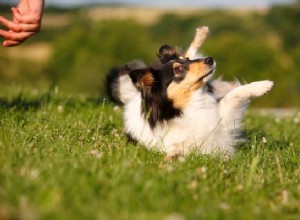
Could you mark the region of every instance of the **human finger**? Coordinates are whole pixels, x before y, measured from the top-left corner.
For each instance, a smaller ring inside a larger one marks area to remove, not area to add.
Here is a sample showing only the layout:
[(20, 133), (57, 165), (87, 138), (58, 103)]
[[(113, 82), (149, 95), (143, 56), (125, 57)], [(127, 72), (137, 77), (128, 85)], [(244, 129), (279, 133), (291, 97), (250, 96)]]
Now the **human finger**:
[(18, 20), (16, 21), (23, 23), (21, 22), (22, 20), (22, 16), (19, 11), (16, 7), (12, 7), (11, 10), (14, 17), (14, 19)]
[(4, 25), (5, 26), (10, 30), (11, 30), (15, 32), (37, 32), (39, 29), (39, 25), (37, 24), (26, 24), (13, 22), (6, 19), (2, 17), (0, 17), (0, 24)]
[(23, 42), (25, 41), (19, 41), (7, 40), (5, 41), (1, 44), (5, 47), (11, 47), (16, 46), (22, 43)]
[(10, 38), (13, 32), (11, 31), (5, 31), (0, 29), (0, 36), (4, 37), (6, 40), (1, 44), (5, 47), (9, 47), (16, 46), (23, 42), (24, 41), (26, 40), (24, 39), (22, 39), (22, 41), (13, 40)]
[(19, 32), (9, 31), (5, 31), (0, 29), (0, 36), (4, 37), (7, 40), (20, 41), (24, 41), (29, 37), (35, 34), (35, 32)]
[(5, 25), (8, 21), (9, 23), (9, 20), (2, 16), (0, 16), (0, 24), (4, 25), (2, 26), (7, 26)]

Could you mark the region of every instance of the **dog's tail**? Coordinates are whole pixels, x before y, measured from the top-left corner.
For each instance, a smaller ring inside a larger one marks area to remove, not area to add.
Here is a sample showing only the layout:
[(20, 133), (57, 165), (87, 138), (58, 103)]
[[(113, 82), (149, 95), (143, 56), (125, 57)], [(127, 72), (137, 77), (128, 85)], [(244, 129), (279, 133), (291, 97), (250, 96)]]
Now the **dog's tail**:
[(139, 60), (134, 60), (129, 63), (122, 66), (112, 68), (106, 78), (106, 88), (108, 97), (113, 101), (119, 104), (124, 104), (128, 102), (134, 95), (138, 93), (138, 91), (134, 85), (133, 84), (131, 79), (128, 74), (129, 74), (129, 72), (135, 69), (141, 69), (146, 67), (146, 66), (143, 61)]

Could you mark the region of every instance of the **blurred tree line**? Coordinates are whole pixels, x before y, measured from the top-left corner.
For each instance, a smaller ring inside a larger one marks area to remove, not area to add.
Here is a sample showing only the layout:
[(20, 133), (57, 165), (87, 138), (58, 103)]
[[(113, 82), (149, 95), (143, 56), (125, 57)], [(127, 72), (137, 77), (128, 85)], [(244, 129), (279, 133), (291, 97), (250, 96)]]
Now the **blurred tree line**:
[[(247, 12), (243, 15), (225, 11), (199, 11), (198, 16), (180, 16), (176, 14), (166, 14), (156, 23), (152, 25), (143, 25), (134, 20), (104, 20), (96, 22), (92, 22), (78, 10), (73, 12), (74, 18), (72, 24), (54, 34), (51, 30), (45, 30), (36, 37), (42, 41), (46, 38), (53, 43), (53, 53), (49, 61), (40, 66), (25, 68), (27, 64), (19, 64), (27, 70), (22, 72), (32, 72), (27, 75), (32, 77), (34, 70), (43, 73), (30, 78), (31, 84), (40, 77), (46, 80), (50, 85), (58, 85), (60, 89), (69, 92), (80, 92), (104, 95), (104, 89), (103, 85), (106, 74), (112, 66), (122, 64), (139, 57), (149, 64), (155, 59), (158, 49), (162, 44), (166, 44), (187, 48), (195, 33), (195, 28), (205, 25), (210, 26), (211, 34), (201, 49), (202, 54), (212, 56), (217, 60), (217, 76), (222, 76), (226, 80), (232, 80), (236, 78), (242, 82), (248, 82), (267, 79), (275, 80), (275, 87), (271, 93), (255, 102), (255, 106), (283, 107), (300, 106), (300, 41), (300, 31), (299, 27), (300, 11), (300, 4), (286, 6), (274, 6), (265, 13), (255, 12)], [(0, 55), (0, 80), (5, 80), (5, 67), (8, 60)]]

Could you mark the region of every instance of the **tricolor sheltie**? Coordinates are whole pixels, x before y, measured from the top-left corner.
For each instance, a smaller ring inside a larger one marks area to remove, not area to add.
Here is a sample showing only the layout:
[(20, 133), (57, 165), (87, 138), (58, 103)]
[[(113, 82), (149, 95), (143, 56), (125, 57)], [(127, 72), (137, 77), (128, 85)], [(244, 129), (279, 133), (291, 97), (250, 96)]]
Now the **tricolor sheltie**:
[(250, 99), (261, 96), (270, 91), (273, 85), (273, 81), (260, 81), (242, 85), (238, 82), (226, 82), (219, 80), (211, 80), (215, 72), (216, 63), (212, 57), (201, 57), (196, 54), (197, 50), (201, 46), (208, 34), (208, 27), (198, 28), (193, 42), (185, 53), (176, 48), (166, 45), (160, 47), (158, 55), (158, 64), (147, 66), (141, 61), (137, 60), (123, 66), (113, 69), (107, 77), (107, 86), (110, 97), (125, 105), (124, 115), (125, 131), (129, 138), (138, 142), (150, 149), (157, 149), (167, 154), (170, 158), (179, 155), (185, 155), (191, 152), (202, 154), (220, 154), (231, 155), (236, 151), (235, 146), (243, 140), (241, 136), (241, 122)]

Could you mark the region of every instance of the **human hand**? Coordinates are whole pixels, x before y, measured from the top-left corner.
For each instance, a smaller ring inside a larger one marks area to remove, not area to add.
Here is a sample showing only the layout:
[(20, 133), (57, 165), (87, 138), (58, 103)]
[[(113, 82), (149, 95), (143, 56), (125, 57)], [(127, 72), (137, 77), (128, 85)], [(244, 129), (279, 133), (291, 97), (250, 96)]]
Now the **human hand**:
[(43, 12), (44, 4), (44, 0), (20, 0), (18, 6), (11, 9), (13, 16), (13, 22), (1, 16), (0, 17), (0, 24), (1, 24), (9, 29), (7, 30), (0, 29), (0, 35), (5, 39), (2, 45), (6, 47), (17, 46), (23, 42), (27, 39), (40, 31), (41, 23)]

